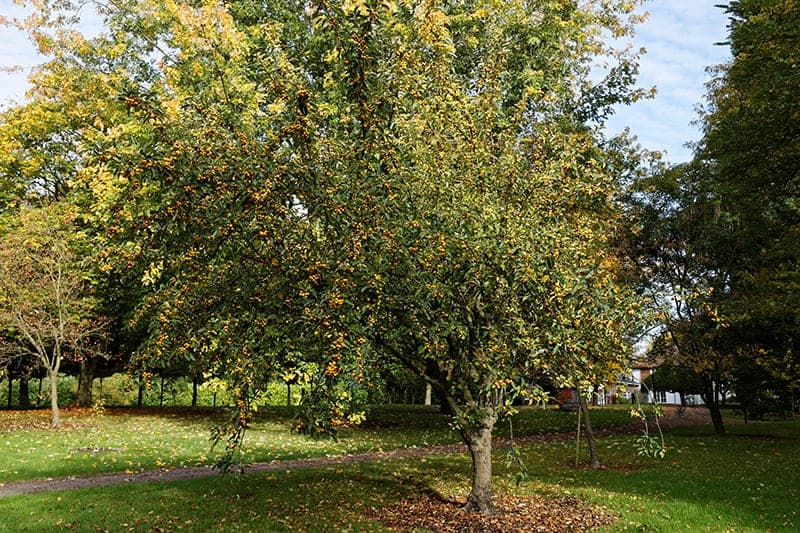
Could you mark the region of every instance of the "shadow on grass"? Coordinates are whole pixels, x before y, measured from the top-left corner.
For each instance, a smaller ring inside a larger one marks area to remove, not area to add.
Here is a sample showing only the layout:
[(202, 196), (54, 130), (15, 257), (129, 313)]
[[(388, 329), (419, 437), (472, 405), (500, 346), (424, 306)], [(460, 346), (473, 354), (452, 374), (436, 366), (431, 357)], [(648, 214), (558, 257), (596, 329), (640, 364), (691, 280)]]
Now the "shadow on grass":
[(276, 531), (384, 531), (381, 527), (364, 516), (366, 512), (422, 493), (446, 502), (451, 500), (433, 487), (431, 475), (450, 477), (456, 475), (466, 480), (463, 470), (443, 459), (431, 462), (393, 461), (342, 467), (332, 467), (240, 476), (230, 475), (168, 483), (158, 482), (133, 486), (119, 486), (26, 496), (17, 496), (0, 499), (0, 513), (6, 524), (21, 524), (33, 531), (62, 529), (99, 530), (168, 531), (178, 529), (221, 531), (235, 530)]
[(604, 504), (612, 503), (611, 507), (626, 514), (636, 527), (646, 526), (660, 530), (685, 529), (719, 531), (731, 530), (742, 531), (797, 531), (800, 526), (800, 517), (796, 505), (800, 497), (800, 422), (749, 427), (741, 425), (732, 426), (729, 437), (719, 437), (713, 434), (713, 428), (703, 426), (679, 428), (666, 433), (668, 452), (663, 460), (650, 460), (636, 456), (632, 440), (636, 436), (601, 439), (601, 461), (620, 467), (606, 470), (575, 469), (574, 464), (574, 447), (551, 447), (545, 460), (528, 450), (535, 463), (529, 466), (534, 476), (542, 482), (567, 486)]

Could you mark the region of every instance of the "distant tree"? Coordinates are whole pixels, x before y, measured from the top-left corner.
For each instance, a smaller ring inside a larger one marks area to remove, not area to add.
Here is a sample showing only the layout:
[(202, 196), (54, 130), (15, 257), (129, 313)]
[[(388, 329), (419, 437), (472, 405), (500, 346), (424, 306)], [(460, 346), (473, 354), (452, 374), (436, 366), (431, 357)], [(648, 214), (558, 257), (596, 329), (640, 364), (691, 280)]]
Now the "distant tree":
[(50, 386), (52, 426), (60, 426), (57, 380), (64, 358), (79, 358), (95, 349), (94, 343), (104, 330), (104, 321), (95, 314), (97, 301), (91, 293), (91, 285), (86, 276), (86, 258), (82, 257), (79, 235), (70, 227), (76, 213), (62, 203), (40, 208), (24, 208), (2, 228), (0, 243), (0, 328), (7, 333), (1, 338), (14, 345), (14, 349), (31, 357), (47, 370)]
[(651, 391), (667, 391), (678, 393), (680, 397), (681, 405), (685, 407), (687, 404), (686, 395), (701, 395), (704, 393), (702, 377), (687, 367), (671, 364), (662, 364), (657, 367), (653, 373), (643, 380), (643, 384)]
[(796, 392), (800, 392), (800, 345), (796, 334), (800, 325), (800, 169), (797, 154), (800, 131), (800, 77), (797, 66), (800, 62), (800, 50), (797, 46), (800, 5), (790, 0), (742, 0), (728, 3), (727, 10), (731, 20), (729, 38), (732, 61), (716, 70), (708, 89), (708, 106), (703, 118), (704, 133), (695, 157), (706, 164), (709, 171), (699, 177), (714, 192), (720, 214), (734, 222), (740, 244), (736, 249), (736, 259), (730, 270), (729, 295), (719, 309), (738, 338), (745, 360), (757, 363), (773, 374), (776, 380), (788, 384)]
[(650, 249), (640, 249), (641, 265), (654, 293), (659, 295), (668, 336), (677, 349), (677, 362), (702, 376), (704, 396), (718, 432), (724, 432), (718, 408), (720, 387), (758, 373), (756, 365), (771, 373), (776, 383), (783, 383), (797, 391), (800, 387), (797, 333), (800, 322), (798, 299), (800, 292), (800, 239), (796, 239), (800, 228), (800, 174), (796, 155), (800, 118), (797, 33), (800, 5), (790, 0), (739, 0), (722, 6), (730, 16), (729, 40), (733, 60), (712, 70), (714, 77), (708, 86), (707, 105), (702, 114), (703, 134), (691, 163), (661, 172), (640, 183), (639, 194), (642, 231), (636, 237)]
[[(46, 206), (55, 202), (70, 202), (78, 214), (68, 229), (80, 234), (84, 245), (81, 254), (94, 256), (96, 260), (86, 265), (85, 275), (92, 280), (92, 291), (98, 302), (98, 313), (109, 317), (109, 326), (102, 339), (96, 339), (95, 344), (104, 346), (102, 355), (91, 353), (74, 354), (64, 370), (78, 378), (77, 406), (92, 406), (92, 384), (95, 378), (124, 369), (141, 335), (129, 331), (128, 324), (141, 291), (139, 285), (108, 271), (100, 271), (102, 251), (113, 228), (107, 212), (97, 207), (100, 199), (113, 192), (113, 185), (104, 180), (109, 175), (105, 163), (110, 155), (105, 152), (100, 160), (98, 139), (116, 135), (123, 130), (128, 107), (120, 97), (114, 79), (97, 76), (88, 43), (74, 30), (58, 31), (59, 24), (65, 22), (48, 9), (54, 5), (42, 1), (36, 20), (16, 21), (37, 35), (34, 43), (49, 60), (33, 69), (30, 89), (23, 104), (9, 108), (0, 113), (0, 212), (13, 217), (16, 211), (31, 206)], [(94, 184), (93, 194), (88, 194), (87, 182)], [(83, 53), (73, 54), (74, 49), (82, 49)], [(59, 7), (70, 7), (68, 1)], [(116, 133), (108, 131), (113, 125)]]
[(636, 223), (628, 249), (639, 273), (641, 290), (649, 296), (650, 305), (664, 328), (664, 332), (656, 339), (653, 354), (699, 376), (703, 384), (702, 393), (717, 432), (722, 435), (725, 431), (720, 406), (723, 385), (728, 384), (737, 353), (734, 345), (726, 340), (728, 325), (719, 313), (719, 303), (729, 296), (730, 288), (730, 270), (740, 245), (735, 225), (729, 218), (721, 216), (713, 195), (697, 178), (707, 170), (703, 165), (685, 164), (666, 169), (655, 169), (651, 175), (637, 181), (629, 204)]

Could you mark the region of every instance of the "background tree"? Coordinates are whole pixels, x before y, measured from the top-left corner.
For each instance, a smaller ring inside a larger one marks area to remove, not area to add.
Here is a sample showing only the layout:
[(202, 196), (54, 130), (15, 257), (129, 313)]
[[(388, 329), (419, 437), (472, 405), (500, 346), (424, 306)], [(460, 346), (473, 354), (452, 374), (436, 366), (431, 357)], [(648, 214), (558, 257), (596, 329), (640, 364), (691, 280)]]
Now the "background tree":
[[(694, 371), (690, 366), (683, 364), (671, 340), (667, 334), (659, 338), (669, 347), (669, 355), (664, 357), (662, 352), (656, 351), (660, 355), (656, 360), (661, 361), (656, 370), (642, 381), (649, 391), (671, 391), (679, 394), (681, 406), (685, 408), (687, 404), (686, 395), (704, 395), (704, 389), (702, 376)], [(651, 350), (649, 357), (653, 357), (655, 351)]]
[(69, 227), (76, 214), (62, 204), (53, 204), (47, 207), (22, 209), (16, 219), (3, 228), (3, 237), (0, 243), (0, 328), (9, 333), (2, 338), (13, 343), (20, 352), (28, 354), (47, 370), (49, 380), (53, 427), (60, 426), (57, 379), (64, 358), (77, 358), (94, 349), (93, 343), (103, 331), (103, 322), (95, 313), (96, 300), (91, 294), (89, 281), (86, 277), (85, 260), (81, 255), (79, 236)]
[(708, 106), (702, 117), (704, 133), (691, 164), (678, 166), (641, 182), (638, 191), (642, 230), (638, 237), (645, 276), (656, 293), (671, 299), (663, 309), (667, 331), (677, 349), (679, 362), (703, 376), (704, 400), (709, 406), (718, 433), (724, 431), (718, 408), (720, 387), (755, 370), (754, 363), (771, 372), (776, 382), (791, 383), (796, 389), (798, 381), (796, 352), (798, 259), (797, 232), (798, 165), (795, 157), (798, 135), (796, 118), (800, 112), (795, 96), (800, 78), (797, 73), (798, 8), (794, 2), (747, 0), (731, 2), (725, 7), (731, 18), (729, 38), (733, 60), (712, 70), (715, 76), (708, 86)]
[[(99, 140), (104, 139), (110, 144), (129, 127), (127, 117), (128, 107), (120, 97), (120, 78), (118, 71), (131, 65), (118, 57), (107, 40), (91, 44), (69, 25), (77, 15), (69, 12), (70, 4), (61, 4), (67, 12), (53, 11), (45, 1), (29, 20), (15, 21), (21, 28), (31, 33), (34, 43), (49, 60), (34, 69), (26, 102), (0, 114), (0, 183), (6, 184), (8, 193), (0, 209), (12, 214), (24, 206), (45, 206), (55, 202), (70, 202), (78, 213), (69, 229), (83, 235), (78, 238), (93, 245), (89, 255), (98, 254), (107, 245), (113, 222), (96, 204), (115, 190), (105, 164), (114, 152), (100, 152), (107, 146)], [(92, 406), (92, 380), (124, 368), (141, 334), (128, 329), (127, 324), (140, 292), (139, 284), (127, 284), (112, 272), (99, 272), (100, 262), (87, 265), (86, 275), (93, 279), (93, 293), (98, 299), (98, 313), (112, 318), (104, 337), (105, 349), (76, 355), (63, 370), (78, 377), (77, 406)], [(92, 194), (87, 193), (87, 183), (91, 185)]]
[(800, 212), (797, 201), (800, 190), (800, 167), (795, 156), (800, 138), (800, 105), (795, 96), (800, 88), (798, 65), (800, 54), (796, 46), (800, 8), (795, 2), (743, 0), (729, 3), (727, 10), (731, 18), (729, 40), (733, 60), (717, 71), (708, 91), (708, 108), (703, 117), (704, 133), (696, 158), (707, 163), (709, 171), (701, 177), (715, 192), (721, 214), (735, 223), (741, 245), (737, 249), (736, 261), (731, 268), (730, 296), (720, 310), (739, 336), (743, 349), (757, 355), (758, 363), (774, 373), (776, 380), (790, 382), (796, 391), (800, 382), (797, 354), (798, 302), (800, 247), (797, 237), (800, 226)]
[(735, 227), (728, 218), (721, 215), (712, 191), (697, 181), (707, 169), (701, 165), (679, 165), (669, 169), (655, 169), (652, 175), (637, 181), (630, 203), (636, 226), (630, 251), (640, 274), (641, 286), (665, 330), (656, 341), (656, 353), (667, 356), (671, 363), (685, 368), (702, 378), (704, 402), (709, 409), (717, 433), (723, 434), (725, 430), (720, 409), (721, 388), (729, 382), (736, 355), (736, 347), (725, 340), (728, 333), (727, 324), (719, 315), (719, 302), (728, 297), (730, 290), (730, 271), (741, 245)]

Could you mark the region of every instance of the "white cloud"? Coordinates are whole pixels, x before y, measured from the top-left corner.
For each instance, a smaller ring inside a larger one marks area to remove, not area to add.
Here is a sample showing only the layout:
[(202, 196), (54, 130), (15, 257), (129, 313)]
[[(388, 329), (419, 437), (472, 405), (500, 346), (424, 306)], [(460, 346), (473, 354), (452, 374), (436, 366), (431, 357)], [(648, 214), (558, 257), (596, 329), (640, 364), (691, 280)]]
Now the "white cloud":
[(676, 163), (691, 159), (691, 153), (684, 145), (699, 138), (699, 130), (691, 123), (697, 119), (695, 106), (703, 100), (707, 80), (706, 67), (727, 61), (729, 57), (728, 47), (715, 45), (727, 37), (727, 17), (721, 9), (714, 6), (719, 0), (654, 0), (643, 6), (650, 14), (649, 20), (640, 26), (633, 41), (633, 46), (647, 48), (647, 53), (640, 61), (639, 85), (648, 88), (655, 85), (658, 93), (654, 99), (643, 101), (629, 107), (621, 107), (608, 123), (607, 130), (613, 134), (628, 126), (644, 147), (668, 152), (667, 159)]

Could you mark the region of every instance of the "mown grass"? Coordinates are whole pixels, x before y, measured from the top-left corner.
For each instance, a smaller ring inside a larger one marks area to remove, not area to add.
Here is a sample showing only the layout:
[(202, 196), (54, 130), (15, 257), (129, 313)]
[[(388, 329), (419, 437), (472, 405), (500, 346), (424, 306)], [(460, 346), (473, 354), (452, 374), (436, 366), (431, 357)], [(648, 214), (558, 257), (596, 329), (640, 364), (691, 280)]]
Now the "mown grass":
[[(800, 524), (796, 502), (800, 501), (800, 421), (731, 425), (729, 437), (716, 437), (708, 427), (681, 428), (667, 433), (668, 454), (664, 460), (651, 460), (635, 456), (631, 435), (600, 439), (601, 457), (607, 468), (595, 471), (575, 466), (574, 442), (528, 445), (522, 450), (531, 478), (516, 488), (505, 465), (503, 450), (495, 454), (496, 489), (522, 494), (573, 495), (607, 507), (620, 517), (608, 531), (798, 531)], [(132, 485), (0, 498), (0, 517), (10, 531), (47, 531), (65, 528), (82, 531), (383, 531), (382, 527), (364, 516), (367, 510), (410, 497), (421, 491), (432, 490), (447, 497), (464, 497), (468, 488), (469, 460), (464, 454), (400, 460), (241, 476), (226, 476), (179, 482)], [(381, 423), (388, 427), (367, 430), (378, 434), (389, 428), (393, 434), (409, 434), (405, 442), (416, 442), (423, 434), (432, 439), (447, 435), (446, 418), (436, 423), (430, 413), (404, 410), (388, 412)], [(565, 425), (572, 426), (574, 416), (551, 412), (541, 415), (545, 420), (563, 415)], [(539, 412), (526, 413), (533, 429)]]
[[(158, 409), (106, 409), (103, 415), (94, 414), (91, 410), (63, 411), (64, 429), (54, 430), (48, 427), (49, 411), (0, 411), (0, 481), (13, 481), (73, 475), (215, 464), (219, 452), (210, 450), (209, 429), (223, 417), (220, 410)], [(295, 409), (271, 407), (259, 413), (247, 433), (243, 454), (244, 463), (335, 455), (458, 442), (460, 437), (450, 427), (450, 418), (429, 407), (407, 406), (373, 409), (364, 428), (343, 429), (336, 440), (314, 440), (290, 432)], [(525, 407), (512, 421), (515, 436), (574, 430), (574, 414)], [(595, 414), (596, 426), (607, 427), (631, 422), (626, 410), (604, 409)], [(497, 429), (497, 436), (508, 435), (509, 428), (506, 422)]]
[(602, 438), (601, 452), (609, 468), (597, 471), (574, 468), (574, 448), (566, 443), (549, 446), (545, 452), (528, 451), (534, 478), (549, 490), (576, 494), (609, 507), (621, 515), (621, 520), (610, 530), (706, 531), (800, 531), (800, 444), (800, 420), (792, 422), (776, 422), (729, 426), (729, 436), (718, 438), (708, 426), (678, 428), (667, 433), (668, 452), (664, 460), (645, 460), (634, 455), (631, 449), (631, 437)]

